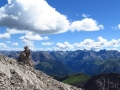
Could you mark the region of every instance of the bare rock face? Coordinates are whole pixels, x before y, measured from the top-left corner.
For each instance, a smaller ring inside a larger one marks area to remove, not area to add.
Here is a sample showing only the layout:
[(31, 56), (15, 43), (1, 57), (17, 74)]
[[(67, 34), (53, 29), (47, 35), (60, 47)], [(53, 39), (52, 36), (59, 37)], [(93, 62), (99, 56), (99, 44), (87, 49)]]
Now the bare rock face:
[(30, 56), (30, 48), (29, 50), (28, 46), (25, 46), (24, 48), (25, 50), (21, 52), (19, 57), (18, 60), (19, 63), (28, 65), (29, 66), (34, 67), (34, 65), (33, 61)]
[(53, 79), (53, 78), (47, 75), (40, 71), (36, 70), (32, 67), (27, 65), (19, 64), (16, 59), (5, 57), (7, 56), (0, 55), (0, 90), (80, 90), (82, 89), (71, 86), (67, 84), (65, 84)]

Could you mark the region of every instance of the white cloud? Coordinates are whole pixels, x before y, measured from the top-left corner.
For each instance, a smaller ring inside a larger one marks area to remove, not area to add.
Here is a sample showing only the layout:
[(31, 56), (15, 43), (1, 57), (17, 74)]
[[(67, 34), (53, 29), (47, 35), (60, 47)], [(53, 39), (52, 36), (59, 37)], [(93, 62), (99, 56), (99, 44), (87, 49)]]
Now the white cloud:
[(93, 18), (84, 18), (84, 19), (80, 21), (76, 21), (72, 22), (70, 27), (71, 31), (76, 31), (74, 30), (81, 31), (94, 31), (102, 29), (104, 29), (103, 25), (98, 25), (97, 21), (92, 19)]
[(83, 41), (79, 43), (70, 44), (69, 42), (59, 43), (56, 44), (56, 47), (54, 47), (54, 50), (78, 50), (78, 49), (82, 50), (86, 49), (89, 50), (93, 50), (97, 51), (102, 49), (117, 50), (115, 49), (119, 50), (120, 44), (120, 39), (116, 40), (117, 39), (113, 39), (109, 41), (105, 39), (102, 37), (98, 37), (97, 40), (87, 39), (86, 39)]
[(120, 29), (120, 24), (118, 24), (118, 29)]
[(25, 44), (22, 45), (26, 46), (26, 45), (30, 47), (30, 48), (34, 48), (34, 42), (29, 40), (24, 39), (21, 41)]
[(0, 43), (0, 49), (3, 50), (7, 48), (7, 45), (3, 43)]
[(46, 40), (50, 39), (46, 36), (42, 37), (39, 35), (35, 33), (29, 32), (24, 36), (22, 36), (18, 39), (21, 39), (24, 44), (25, 45), (29, 46), (33, 51), (34, 49), (34, 41)]
[(43, 42), (42, 45), (47, 45), (48, 46), (54, 44), (54, 42)]
[[(44, 51), (48, 50), (52, 51), (53, 50), (58, 51), (56, 50), (62, 51), (60, 50), (65, 51), (67, 50), (68, 51), (81, 49), (80, 50), (88, 49), (86, 50), (93, 50), (98, 51), (102, 49), (113, 50), (119, 50), (120, 52), (119, 46), (120, 48), (120, 39), (112, 39), (108, 41), (108, 40), (100, 36), (100, 38), (99, 36), (96, 40), (90, 39), (86, 39), (78, 43), (75, 43), (71, 44), (67, 41), (63, 42), (65, 43), (59, 43), (61, 42), (56, 43), (56, 46), (52, 48), (49, 48), (49, 47), (45, 49), (46, 48), (35, 48), (34, 45), (34, 41), (30, 40), (24, 39), (22, 41), (24, 44), (25, 45), (29, 46), (31, 50), (44, 50)], [(0, 48), (1, 50), (5, 50), (5, 49), (7, 50), (8, 48), (6, 44), (2, 43), (0, 43)], [(49, 45), (53, 44), (53, 42), (43, 42), (42, 45)], [(8, 49), (10, 50), (15, 50), (13, 49)], [(17, 47), (16, 50), (18, 50)]]
[(115, 30), (120, 29), (120, 24), (118, 24), (118, 25), (114, 27), (112, 26), (111, 28)]
[(99, 37), (98, 38), (96, 42), (98, 45), (99, 46), (104, 46), (107, 42), (107, 40), (103, 38), (101, 36)]
[(86, 18), (90, 16), (89, 14), (82, 14), (83, 17)]
[[(31, 31), (38, 32), (41, 34), (56, 33), (66, 32), (69, 25), (69, 21), (66, 16), (61, 14), (55, 10), (56, 9), (48, 5), (48, 3), (44, 0), (12, 0), (8, 2), (10, 3), (6, 5), (1, 8), (0, 9), (0, 25), (3, 26), (7, 26), (8, 28), (12, 28), (12, 29), (14, 28), (20, 30), (27, 30)], [(11, 22), (13, 23), (10, 23)]]
[(11, 44), (14, 46), (18, 46), (18, 43), (16, 42)]
[(97, 41), (96, 43), (94, 40), (90, 39), (85, 39), (85, 40), (79, 43), (75, 43), (74, 45), (76, 48), (77, 49), (81, 49), (84, 50), (82, 49), (93, 50), (101, 48), (100, 47), (100, 46)]
[(45, 50), (49, 51), (53, 51), (53, 49), (52, 48), (48, 48)]
[(117, 48), (106, 48), (106, 50), (118, 50), (119, 51)]
[(23, 51), (25, 49), (23, 48), (10, 48), (7, 50), (12, 51)]
[[(103, 29), (103, 25), (101, 25), (97, 24), (97, 21), (90, 18), (86, 18), (82, 20), (75, 21), (70, 23), (70, 22), (65, 15), (61, 14), (52, 7), (44, 0), (8, 0), (8, 4), (0, 8), (0, 26), (6, 26), (10, 29), (12, 29), (12, 31), (10, 30), (7, 31), (12, 34), (17, 33), (23, 33), (25, 30), (39, 33), (40, 34), (50, 34), (67, 32), (69, 30), (75, 31), (73, 30), (82, 31), (80, 30), (87, 31), (91, 31)], [(17, 30), (19, 31), (14, 31)]]
[(8, 33), (3, 33), (5, 34), (0, 34), (0, 39), (9, 39), (10, 38), (10, 34)]
[(24, 36), (20, 37), (20, 39), (24, 40), (24, 39), (32, 41), (36, 41), (43, 40), (48, 40), (50, 38), (46, 37), (48, 36), (42, 37), (37, 34), (32, 33), (28, 33)]
[(88, 45), (94, 43), (94, 40), (89, 39), (85, 39), (82, 43), (85, 45)]
[(114, 40), (114, 39), (110, 41), (108, 41), (105, 39), (101, 37), (98, 37), (98, 39), (96, 41), (91, 39), (85, 39), (84, 41), (77, 44), (75, 44), (77, 48), (80, 48), (90, 50), (99, 50), (104, 48), (104, 49), (109, 47), (113, 47), (120, 46), (120, 44), (116, 43), (118, 40)]
[(41, 38), (44, 38), (41, 40), (48, 40), (50, 38), (46, 36)]
[(110, 46), (119, 47), (120, 45), (120, 41), (118, 40), (112, 39), (109, 43)]
[(56, 45), (57, 46), (53, 48), (56, 50), (71, 50), (75, 47), (74, 46), (70, 44), (66, 41), (67, 42), (61, 43), (58, 42)]
[(21, 30), (23, 31), (15, 29), (11, 29), (7, 28), (7, 33), (12, 34), (25, 34), (31, 32), (29, 31)]
[(101, 37), (98, 37), (97, 41), (100, 42), (104, 43), (108, 41), (107, 40), (100, 36)]

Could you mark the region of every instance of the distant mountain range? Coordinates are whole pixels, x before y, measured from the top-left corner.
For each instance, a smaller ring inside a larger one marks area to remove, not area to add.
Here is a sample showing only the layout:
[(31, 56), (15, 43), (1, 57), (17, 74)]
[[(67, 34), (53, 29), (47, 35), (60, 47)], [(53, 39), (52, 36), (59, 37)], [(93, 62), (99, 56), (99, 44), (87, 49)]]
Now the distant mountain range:
[[(63, 76), (66, 75), (81, 72), (90, 75), (96, 75), (100, 73), (106, 73), (115, 72), (120, 73), (120, 52), (115, 50), (101, 50), (97, 52), (98, 51), (86, 50), (77, 50), (75, 51), (50, 51), (52, 52), (46, 51), (33, 51), (31, 52), (31, 56), (35, 63), (35, 68), (44, 72), (51, 75), (51, 74)], [(19, 55), (20, 51), (0, 51), (0, 53), (9, 57), (12, 57), (17, 59)]]
[(30, 53), (32, 54), (32, 59), (36, 61), (37, 62), (35, 66), (36, 69), (39, 70), (40, 70), (50, 75), (54, 75), (53, 74), (62, 76), (65, 75), (72, 73), (72, 70), (67, 66), (63, 63), (58, 60), (57, 60), (48, 53), (46, 52), (34, 52)]
[(70, 67), (73, 71), (78, 72), (82, 72), (89, 75), (96, 75), (100, 73), (104, 73), (115, 72), (120, 73), (120, 52), (116, 51), (112, 51), (100, 50), (99, 52), (91, 51), (83, 51), (79, 53), (75, 59), (71, 61), (66, 63), (66, 65)]

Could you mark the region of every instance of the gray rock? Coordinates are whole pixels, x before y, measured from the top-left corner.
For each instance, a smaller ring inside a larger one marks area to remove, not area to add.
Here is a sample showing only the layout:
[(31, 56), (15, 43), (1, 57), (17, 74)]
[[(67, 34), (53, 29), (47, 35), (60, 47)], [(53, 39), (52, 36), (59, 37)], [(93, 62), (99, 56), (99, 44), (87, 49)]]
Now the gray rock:
[(82, 89), (71, 86), (67, 84), (65, 84), (53, 79), (53, 78), (40, 71), (36, 70), (32, 67), (28, 65), (24, 64), (24, 65), (19, 63), (19, 62), (16, 61), (18, 60), (14, 60), (16, 59), (5, 57), (7, 56), (0, 55), (0, 90), (80, 90)]
[(30, 48), (29, 50), (28, 46), (25, 46), (24, 48), (25, 50), (21, 52), (19, 56), (18, 61), (20, 64), (24, 64), (28, 65), (32, 67), (34, 67), (34, 64), (32, 58), (31, 60), (30, 52)]

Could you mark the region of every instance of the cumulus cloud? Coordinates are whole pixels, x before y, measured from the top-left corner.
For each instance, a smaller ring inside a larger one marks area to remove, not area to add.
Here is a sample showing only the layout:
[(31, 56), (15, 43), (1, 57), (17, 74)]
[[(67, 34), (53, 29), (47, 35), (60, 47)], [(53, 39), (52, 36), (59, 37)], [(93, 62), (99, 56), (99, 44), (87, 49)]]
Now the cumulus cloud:
[(120, 29), (120, 24), (118, 24), (118, 29)]
[(47, 45), (48, 46), (54, 44), (54, 42), (43, 42), (42, 45)]
[(7, 28), (7, 33), (12, 34), (23, 34), (30, 33), (30, 31), (22, 30), (23, 31), (15, 29), (11, 29)]
[(107, 40), (101, 37), (98, 37), (96, 41), (94, 40), (89, 39), (85, 39), (84, 41), (79, 43), (77, 46), (78, 48), (81, 47), (88, 50), (96, 50), (105, 49), (111, 47), (111, 48), (115, 48), (120, 46), (120, 39), (117, 40), (113, 39), (110, 41)]
[(118, 24), (118, 25), (114, 27), (112, 26), (111, 28), (115, 30), (120, 29), (120, 24)]
[(100, 42), (102, 44), (107, 42), (107, 40), (100, 36), (100, 37), (97, 38), (97, 42)]
[(59, 42), (55, 45), (57, 46), (53, 48), (56, 50), (71, 50), (75, 47), (69, 43), (67, 41), (63, 43), (59, 43)]
[(24, 39), (21, 41), (25, 44), (22, 45), (26, 46), (26, 45), (30, 47), (30, 48), (34, 48), (34, 42), (29, 40)]
[[(94, 20), (90, 18), (85, 18), (85, 19), (72, 22), (70, 22), (67, 18), (67, 16), (60, 13), (54, 8), (49, 5), (45, 0), (8, 0), (8, 4), (0, 8), (0, 26), (5, 26), (12, 30), (13, 31), (8, 30), (8, 32), (12, 34), (17, 33), (23, 33), (25, 30), (39, 33), (40, 34), (48, 34), (61, 33), (69, 31), (67, 30), (72, 30), (72, 31), (76, 29), (78, 31), (83, 30), (87, 31), (91, 31), (103, 29), (103, 25), (99, 25), (96, 20)], [(15, 28), (18, 31), (13, 32)], [(23, 32), (19, 32), (22, 30), (23, 30)], [(86, 16), (85, 14), (84, 16)]]
[(0, 43), (0, 49), (3, 50), (7, 48), (7, 45), (3, 43)]
[[(53, 8), (49, 5), (48, 4), (45, 0), (10, 0), (8, 4), (0, 8), (0, 25), (3, 26), (7, 26), (9, 28), (14, 28), (20, 30), (28, 30), (41, 33), (42, 34), (51, 33), (55, 33), (66, 32), (67, 29), (69, 25), (69, 21), (68, 21), (66, 16), (61, 14), (54, 9), (56, 8)], [(10, 23), (11, 22), (13, 23)]]
[(120, 45), (120, 39), (118, 40), (112, 39), (109, 43), (110, 46), (119, 47)]
[(48, 36), (42, 37), (40, 35), (32, 33), (29, 33), (24, 36), (20, 37), (20, 39), (24, 40), (24, 39), (32, 41), (36, 41), (43, 40), (48, 40), (50, 38), (46, 37)]
[[(24, 44), (22, 45), (26, 45), (29, 46), (32, 50), (34, 47), (34, 41), (44, 40), (48, 40), (49, 38), (46, 36), (42, 37), (38, 34), (34, 33), (30, 31), (21, 30), (23, 31), (19, 30), (13, 29), (7, 29), (7, 33), (12, 34), (25, 34), (25, 35), (20, 37), (19, 39), (21, 39)], [(13, 43), (10, 45), (17, 46), (18, 46), (18, 43)]]
[(18, 43), (16, 42), (14, 43), (13, 43), (10, 45), (17, 46), (18, 46)]
[(119, 49), (117, 48), (120, 47), (120, 39), (117, 40), (113, 39), (109, 41), (105, 39), (102, 37), (98, 37), (97, 40), (87, 39), (86, 39), (83, 41), (79, 43), (70, 44), (69, 42), (59, 43), (56, 44), (56, 47), (54, 47), (54, 50), (78, 50), (78, 49), (82, 50), (86, 49), (89, 50), (93, 50), (98, 51), (102, 49), (113, 50)]
[(21, 39), (25, 46), (26, 44), (28, 46), (32, 49), (34, 49), (34, 41), (46, 40), (50, 39), (46, 36), (42, 37), (39, 35), (35, 33), (29, 32), (24, 36), (22, 36), (18, 39)]
[[(113, 50), (119, 50), (120, 44), (120, 39), (112, 39), (108, 41), (108, 40), (100, 36), (100, 38), (99, 36), (96, 40), (92, 39), (89, 39), (89, 38), (82, 41), (78, 43), (79, 42), (71, 44), (67, 41), (66, 41), (62, 43), (60, 42), (56, 43), (56, 46), (52, 48), (49, 48), (49, 47), (45, 49), (46, 48), (35, 48), (34, 45), (34, 41), (25, 39), (22, 40), (23, 43), (24, 41), (24, 45), (28, 45), (29, 46), (31, 50), (44, 50), (44, 51), (48, 50), (52, 51), (53, 50), (58, 51), (56, 50), (62, 51), (60, 50), (64, 51), (79, 50), (77, 49), (82, 50), (86, 49), (89, 50), (93, 50), (98, 51), (102, 49)], [(3, 49), (7, 48), (7, 45), (3, 43), (0, 43), (0, 49), (4, 50), (2, 49), (5, 48)], [(43, 42), (42, 45), (49, 45), (53, 44), (53, 42)]]
[(97, 22), (98, 21), (91, 19), (93, 18), (84, 18), (83, 20), (79, 21), (75, 21), (71, 23), (70, 27), (71, 31), (76, 31), (74, 30), (81, 31), (94, 31), (102, 29), (104, 29), (104, 26), (100, 24), (99, 26)]
[(3, 33), (5, 34), (0, 34), (0, 39), (9, 39), (10, 38), (10, 34), (8, 33)]

